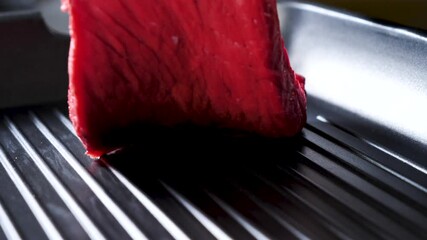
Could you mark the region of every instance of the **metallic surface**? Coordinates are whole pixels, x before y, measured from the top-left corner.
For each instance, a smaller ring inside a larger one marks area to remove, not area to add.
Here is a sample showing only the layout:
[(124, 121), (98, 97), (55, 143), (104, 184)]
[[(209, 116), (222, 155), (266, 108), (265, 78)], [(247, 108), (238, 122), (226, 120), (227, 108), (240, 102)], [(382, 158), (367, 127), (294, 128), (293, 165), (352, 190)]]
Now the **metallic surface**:
[[(322, 100), (332, 106), (327, 109), (321, 109), (327, 112), (334, 121), (344, 126), (352, 128), (356, 133), (368, 138), (373, 142), (386, 147), (400, 155), (414, 159), (419, 164), (426, 166), (427, 144), (427, 109), (427, 46), (427, 34), (419, 34), (402, 28), (385, 26), (377, 23), (307, 4), (288, 3), (280, 5), (281, 22), (292, 64), (296, 71), (305, 76), (307, 80), (306, 89), (311, 98), (310, 105), (315, 109), (321, 108)], [(337, 111), (338, 108), (347, 112)]]
[(3, 111), (0, 120), (0, 188), (1, 214), (8, 216), (0, 225), (6, 235), (16, 234), (26, 239), (64, 238), (68, 239), (103, 238), (196, 239), (303, 239), (307, 238), (326, 239), (352, 238), (385, 239), (425, 239), (427, 235), (427, 172), (425, 168), (415, 168), (405, 161), (375, 147), (321, 118), (311, 119), (301, 135), (291, 140), (271, 140), (252, 138), (234, 138), (213, 133), (152, 131), (141, 137), (140, 145), (107, 157), (108, 165), (100, 161), (94, 161), (84, 156), (84, 149), (72, 130), (71, 124), (58, 107), (37, 108)]
[[(214, 131), (195, 129), (148, 129), (142, 134), (137, 145), (97, 161), (88, 158), (65, 113), (63, 105), (52, 104), (44, 107), (25, 107), (0, 111), (0, 239), (146, 239), (427, 239), (427, 176), (425, 147), (418, 135), (408, 136), (403, 124), (396, 127), (381, 114), (372, 112), (378, 106), (374, 103), (365, 110), (358, 107), (367, 103), (353, 98), (373, 97), (358, 87), (347, 89), (339, 83), (331, 66), (333, 62), (350, 71), (341, 80), (352, 86), (357, 66), (363, 62), (353, 50), (375, 62), (385, 53), (384, 66), (394, 66), (396, 60), (390, 52), (377, 52), (372, 55), (359, 45), (339, 33), (347, 28), (356, 34), (354, 39), (364, 40), (358, 35), (365, 31), (370, 44), (380, 47), (378, 41), (386, 44), (401, 39), (399, 47), (406, 46), (407, 51), (398, 50), (401, 59), (412, 59), (414, 63), (419, 61), (418, 51), (423, 49), (423, 38), (402, 32), (365, 24), (363, 20), (353, 21), (316, 7), (290, 4), (281, 6), (287, 44), (296, 69), (306, 75), (310, 99), (308, 124), (301, 134), (293, 139), (270, 140), (247, 136), (232, 136)], [(386, 67), (379, 81), (390, 81), (406, 91), (414, 88), (414, 81), (423, 86), (422, 77), (426, 69), (413, 67), (412, 75), (399, 76), (392, 69), (390, 77)], [(322, 59), (323, 46), (332, 51)], [(356, 81), (371, 85), (375, 79)], [(352, 102), (341, 98), (345, 96), (352, 97)], [(317, 65), (318, 61), (325, 69), (320, 71)], [(378, 69), (371, 73), (380, 78)], [(346, 61), (356, 68), (348, 69)], [(323, 88), (322, 82), (332, 88)], [(336, 62), (333, 57), (342, 57)], [(335, 51), (330, 45), (338, 46)], [(308, 36), (314, 36), (311, 43)]]

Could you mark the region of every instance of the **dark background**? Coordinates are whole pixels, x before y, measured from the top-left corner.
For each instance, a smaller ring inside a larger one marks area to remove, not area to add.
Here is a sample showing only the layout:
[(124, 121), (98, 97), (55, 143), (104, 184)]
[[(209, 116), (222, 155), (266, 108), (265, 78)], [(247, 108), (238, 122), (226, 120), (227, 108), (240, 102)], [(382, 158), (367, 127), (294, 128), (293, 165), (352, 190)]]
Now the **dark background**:
[(310, 2), (314, 2), (335, 7), (336, 8), (347, 10), (370, 17), (387, 20), (411, 27), (427, 30), (427, 0), (318, 0)]
[[(427, 30), (427, 0), (316, 0), (314, 1), (306, 1), (333, 7), (350, 11), (370, 17), (387, 20), (408, 26)], [(0, 11), (10, 10), (14, 9), (31, 8), (37, 4), (37, 2), (46, 1), (61, 1), (59, 0), (0, 0)], [(287, 0), (278, 0), (281, 1), (289, 1)]]

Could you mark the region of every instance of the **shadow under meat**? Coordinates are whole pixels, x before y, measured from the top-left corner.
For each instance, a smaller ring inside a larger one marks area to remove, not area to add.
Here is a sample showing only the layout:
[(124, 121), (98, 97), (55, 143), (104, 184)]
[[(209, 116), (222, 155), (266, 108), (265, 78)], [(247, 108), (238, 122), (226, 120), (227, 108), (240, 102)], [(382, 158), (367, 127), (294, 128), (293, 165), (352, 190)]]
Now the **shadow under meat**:
[(136, 143), (112, 154), (104, 156), (102, 160), (123, 174), (136, 185), (156, 180), (198, 184), (203, 184), (209, 182), (216, 182), (221, 179), (232, 178), (237, 178), (249, 172), (254, 173), (262, 173), (279, 164), (290, 167), (296, 166), (298, 158), (297, 152), (302, 146), (300, 135), (292, 138), (270, 139), (257, 136), (226, 131), (217, 129), (186, 126), (171, 128), (165, 127), (152, 126), (138, 130), (138, 137), (131, 140)]

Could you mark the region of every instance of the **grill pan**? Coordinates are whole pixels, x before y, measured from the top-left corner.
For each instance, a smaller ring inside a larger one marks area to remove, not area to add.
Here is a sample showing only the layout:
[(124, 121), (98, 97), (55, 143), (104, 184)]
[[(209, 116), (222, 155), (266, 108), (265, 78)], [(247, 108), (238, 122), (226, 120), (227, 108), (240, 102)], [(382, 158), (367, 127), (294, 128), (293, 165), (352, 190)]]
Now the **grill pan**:
[[(245, 136), (229, 136), (225, 133), (187, 128), (174, 129), (148, 128), (138, 139), (139, 144), (95, 162), (88, 158), (67, 117), (65, 101), (66, 85), (66, 61), (69, 38), (46, 28), (46, 18), (35, 9), (0, 13), (0, 43), (2, 47), (0, 71), (4, 74), (0, 86), (1, 97), (0, 132), (0, 239), (240, 239), (427, 239), (427, 180), (426, 127), (409, 118), (424, 120), (427, 116), (424, 101), (427, 97), (427, 41), (423, 32), (384, 24), (316, 6), (297, 3), (280, 3), (279, 9), (285, 40), (295, 69), (307, 77), (307, 89), (309, 96), (308, 123), (300, 135), (292, 139), (271, 140)], [(390, 107), (403, 114), (409, 109), (419, 109), (409, 115), (390, 119)], [(396, 98), (404, 103), (419, 98), (409, 106), (396, 104)], [(370, 89), (379, 83), (385, 86), (381, 89)], [(202, 155), (195, 153), (194, 149), (201, 150)], [(413, 121), (409, 127), (405, 120)], [(378, 93), (375, 99), (372, 90)]]

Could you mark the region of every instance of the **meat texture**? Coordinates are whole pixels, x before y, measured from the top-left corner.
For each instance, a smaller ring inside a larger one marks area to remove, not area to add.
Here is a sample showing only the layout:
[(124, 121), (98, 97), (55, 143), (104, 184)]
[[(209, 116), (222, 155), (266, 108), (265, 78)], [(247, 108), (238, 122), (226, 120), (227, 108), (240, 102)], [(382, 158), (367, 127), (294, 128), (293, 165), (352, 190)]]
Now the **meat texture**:
[(246, 131), (269, 137), (284, 137), (296, 135), (306, 122), (306, 98), (303, 78), (295, 74), (291, 67), (280, 31), (275, 0), (75, 0), (63, 0), (63, 7), (70, 15), (71, 42), (69, 60), (69, 114), (77, 133), (91, 157), (96, 157), (122, 147), (124, 139), (120, 139), (118, 132), (125, 132), (131, 126), (142, 124), (159, 124), (165, 126), (188, 124)]

